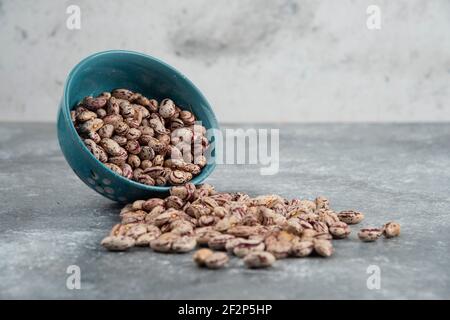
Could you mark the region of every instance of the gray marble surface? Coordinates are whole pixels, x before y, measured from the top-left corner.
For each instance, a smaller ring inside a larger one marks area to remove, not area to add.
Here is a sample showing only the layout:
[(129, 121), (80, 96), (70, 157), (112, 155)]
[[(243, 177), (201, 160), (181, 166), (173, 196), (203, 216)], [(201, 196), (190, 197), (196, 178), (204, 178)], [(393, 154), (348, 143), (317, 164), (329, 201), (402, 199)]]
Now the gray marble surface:
[[(397, 125), (393, 124), (291, 125), (281, 127), (280, 172), (273, 176), (260, 177), (258, 166), (220, 166), (207, 181), (224, 191), (245, 191), (251, 194), (278, 193), (286, 197), (303, 197), (328, 196), (336, 210), (354, 208), (367, 213), (363, 226), (379, 225), (390, 220), (400, 221), (403, 229), (401, 237), (365, 245), (356, 239), (356, 227), (349, 240), (335, 241), (336, 253), (330, 258), (290, 259), (279, 261), (273, 269), (256, 271), (243, 268), (240, 260), (233, 259), (229, 268), (219, 271), (196, 269), (189, 255), (164, 255), (144, 249), (123, 253), (108, 253), (98, 243), (118, 220), (119, 206), (93, 192), (74, 175), (58, 148), (54, 124), (0, 124), (0, 298), (90, 298), (187, 299), (224, 298), (287, 299), (294, 298), (317, 299), (419, 299), (450, 298), (450, 259), (449, 254), (450, 228), (450, 124)], [(68, 265), (78, 265), (81, 270), (81, 290), (68, 290), (66, 286)], [(377, 265), (381, 272), (381, 289), (369, 290), (366, 284), (368, 276), (367, 267)]]

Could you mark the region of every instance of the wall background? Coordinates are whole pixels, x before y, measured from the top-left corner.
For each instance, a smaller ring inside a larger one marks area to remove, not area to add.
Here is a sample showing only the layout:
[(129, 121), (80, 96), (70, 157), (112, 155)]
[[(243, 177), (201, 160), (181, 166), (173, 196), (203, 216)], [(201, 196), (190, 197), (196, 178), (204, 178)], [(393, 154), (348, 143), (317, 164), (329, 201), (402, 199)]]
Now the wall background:
[[(345, 1), (243, 0), (238, 1), (218, 0), (161, 1), (127, 0), (64, 1), (58, 0), (0, 0), (0, 121), (55, 121), (57, 107), (66, 75), (77, 62), (90, 53), (110, 49), (125, 49), (141, 51), (161, 58), (184, 73), (204, 92), (222, 122), (256, 121), (260, 122), (395, 121), (450, 121), (450, 0)], [(366, 28), (366, 7), (371, 4), (380, 6), (382, 13), (381, 30), (371, 31)], [(72, 4), (81, 6), (81, 30), (67, 30), (66, 25), (66, 7)]]

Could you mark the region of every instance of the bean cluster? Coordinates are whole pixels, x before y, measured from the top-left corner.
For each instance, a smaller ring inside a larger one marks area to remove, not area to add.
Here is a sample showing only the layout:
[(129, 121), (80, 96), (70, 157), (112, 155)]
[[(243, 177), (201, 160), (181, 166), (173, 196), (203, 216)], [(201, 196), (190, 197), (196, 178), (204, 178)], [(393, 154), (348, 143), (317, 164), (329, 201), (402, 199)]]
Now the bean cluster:
[(85, 97), (71, 112), (72, 120), (77, 131), (87, 147), (95, 157), (113, 171), (125, 177), (150, 186), (177, 185), (184, 184), (200, 173), (202, 168), (207, 164), (206, 151), (209, 145), (205, 127), (195, 122), (196, 118), (192, 112), (180, 109), (171, 99), (165, 99), (160, 102), (126, 89), (116, 89), (111, 92), (105, 92), (96, 97)]
[[(170, 195), (164, 199), (156, 198), (136, 201), (125, 206), (120, 212), (121, 222), (113, 227), (109, 235), (102, 241), (102, 245), (112, 251), (123, 251), (135, 246), (149, 247), (158, 252), (173, 253), (184, 253), (189, 252), (200, 246), (206, 247), (195, 252), (193, 259), (198, 266), (216, 269), (226, 266), (230, 254), (243, 259), (245, 265), (250, 268), (263, 268), (271, 266), (276, 260), (291, 257), (305, 257), (311, 255), (330, 257), (334, 252), (332, 241), (347, 238), (351, 232), (350, 225), (360, 223), (364, 218), (364, 214), (357, 211), (347, 211), (335, 212), (330, 207), (328, 199), (319, 196), (315, 200), (295, 199), (289, 200), (277, 195), (268, 195), (252, 197), (244, 193), (219, 193), (208, 183), (196, 187), (191, 182), (184, 185), (171, 187)], [(400, 235), (400, 224), (391, 222), (380, 228), (364, 228), (357, 234), (362, 241), (374, 241), (383, 234), (388, 238)]]

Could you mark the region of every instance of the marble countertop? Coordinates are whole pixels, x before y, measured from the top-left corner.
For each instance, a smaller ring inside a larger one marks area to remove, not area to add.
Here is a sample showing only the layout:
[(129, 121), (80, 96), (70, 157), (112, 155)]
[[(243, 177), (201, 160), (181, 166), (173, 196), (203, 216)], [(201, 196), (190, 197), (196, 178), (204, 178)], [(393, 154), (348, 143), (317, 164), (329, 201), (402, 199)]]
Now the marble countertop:
[[(448, 299), (450, 295), (450, 232), (450, 125), (446, 124), (307, 124), (281, 126), (280, 132), (280, 172), (273, 176), (260, 176), (258, 166), (219, 166), (208, 181), (222, 191), (243, 191), (253, 195), (275, 193), (285, 196), (313, 198), (319, 195), (327, 196), (335, 209), (359, 209), (367, 214), (362, 226), (379, 225), (393, 219), (402, 225), (402, 234), (399, 238), (367, 244), (357, 240), (355, 227), (349, 240), (335, 241), (336, 253), (330, 258), (287, 259), (280, 261), (270, 270), (246, 270), (239, 259), (232, 259), (229, 267), (219, 271), (197, 269), (191, 261), (191, 256), (158, 254), (146, 249), (120, 253), (108, 253), (98, 244), (117, 221), (120, 206), (94, 192), (82, 183), (70, 169), (58, 147), (54, 124), (0, 123), (0, 134), (0, 298), (60, 298), (215, 299), (227, 298), (272, 299)], [(80, 267), (81, 289), (69, 290), (66, 286), (67, 268), (72, 265)], [(374, 269), (380, 272), (380, 289), (369, 289), (367, 283)]]

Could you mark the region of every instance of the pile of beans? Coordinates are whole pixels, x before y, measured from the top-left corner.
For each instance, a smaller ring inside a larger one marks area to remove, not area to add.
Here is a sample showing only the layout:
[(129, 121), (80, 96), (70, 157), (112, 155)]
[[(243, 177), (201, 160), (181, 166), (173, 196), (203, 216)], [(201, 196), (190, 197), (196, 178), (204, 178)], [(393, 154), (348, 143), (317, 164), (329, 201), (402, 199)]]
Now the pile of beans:
[(71, 112), (72, 120), (77, 131), (87, 147), (96, 158), (113, 171), (127, 178), (149, 186), (177, 185), (184, 184), (200, 173), (202, 168), (207, 164), (206, 151), (209, 145), (205, 127), (198, 123), (194, 114), (177, 106), (171, 99), (165, 99), (160, 102), (154, 99), (150, 99), (139, 93), (135, 93), (127, 89), (117, 89), (110, 92), (105, 92), (96, 97), (85, 97)]
[[(226, 266), (230, 254), (243, 259), (245, 265), (250, 268), (270, 267), (276, 260), (292, 257), (300, 258), (315, 255), (329, 258), (334, 252), (332, 240), (341, 240), (349, 237), (351, 230), (350, 226), (362, 222), (365, 215), (358, 211), (350, 210), (337, 212), (331, 209), (328, 199), (320, 196), (313, 200), (301, 199), (286, 199), (278, 195), (267, 195), (252, 197), (244, 193), (219, 193), (208, 183), (196, 187), (191, 182), (184, 185), (171, 187), (170, 194), (165, 199), (157, 198), (136, 201), (125, 206), (120, 212), (121, 222), (113, 227), (109, 235), (101, 241), (104, 247), (112, 251), (123, 251), (135, 246), (148, 247), (157, 252), (172, 253), (184, 253), (192, 251), (199, 246), (208, 247), (198, 250), (192, 258), (198, 266), (216, 269)], [(362, 228), (357, 235), (364, 242), (376, 241), (383, 234), (387, 239), (400, 235), (400, 225), (394, 222), (390, 222), (381, 227)]]

